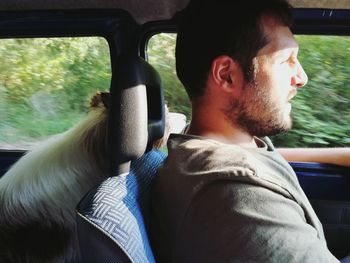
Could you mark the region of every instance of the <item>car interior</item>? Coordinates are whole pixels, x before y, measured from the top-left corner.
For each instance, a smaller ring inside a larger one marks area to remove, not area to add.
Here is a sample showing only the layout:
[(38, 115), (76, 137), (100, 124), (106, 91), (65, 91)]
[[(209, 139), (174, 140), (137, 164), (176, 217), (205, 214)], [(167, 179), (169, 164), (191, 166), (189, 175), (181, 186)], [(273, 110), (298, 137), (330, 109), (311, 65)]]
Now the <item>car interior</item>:
[[(147, 233), (148, 229), (149, 191), (158, 166), (166, 159), (166, 153), (152, 149), (153, 142), (163, 136), (165, 125), (165, 109), (164, 88), (162, 81), (162, 77), (148, 61), (147, 45), (150, 38), (159, 33), (176, 33), (176, 26), (181, 16), (181, 11), (187, 4), (188, 0), (170, 0), (164, 1), (150, 0), (140, 1), (124, 0), (106, 1), (102, 0), (82, 1), (5, 0), (0, 2), (0, 39), (70, 37), (96, 36), (104, 38), (108, 44), (110, 54), (111, 70), (108, 142), (109, 153), (112, 163), (110, 177), (90, 190), (77, 206), (77, 222), (80, 247), (83, 262), (156, 262)], [(323, 225), (329, 249), (338, 259), (350, 254), (350, 168), (320, 163), (291, 163), (302, 187), (312, 204)], [(346, 0), (313, 1), (301, 0), (291, 0), (294, 10), (295, 21), (292, 32), (298, 35), (327, 35), (350, 36), (350, 3)], [(0, 169), (2, 175), (27, 151), (19, 149), (0, 149)]]

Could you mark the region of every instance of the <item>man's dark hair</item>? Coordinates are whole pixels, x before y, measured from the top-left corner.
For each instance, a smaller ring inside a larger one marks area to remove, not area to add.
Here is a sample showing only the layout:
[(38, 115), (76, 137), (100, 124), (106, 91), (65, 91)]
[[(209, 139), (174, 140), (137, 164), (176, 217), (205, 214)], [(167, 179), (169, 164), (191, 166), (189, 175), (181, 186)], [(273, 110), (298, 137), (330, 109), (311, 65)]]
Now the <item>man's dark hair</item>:
[(179, 23), (176, 50), (176, 68), (178, 76), (185, 87), (190, 99), (203, 95), (204, 89), (212, 62), (215, 58), (221, 55), (228, 55), (239, 63), (244, 73), (245, 80), (250, 81), (253, 77), (253, 71), (252, 60), (257, 54), (259, 50), (267, 44), (267, 40), (264, 34), (260, 19), (265, 15), (272, 16), (278, 22), (289, 27), (292, 25), (292, 21), (291, 6), (284, 0), (192, 0), (183, 12)]

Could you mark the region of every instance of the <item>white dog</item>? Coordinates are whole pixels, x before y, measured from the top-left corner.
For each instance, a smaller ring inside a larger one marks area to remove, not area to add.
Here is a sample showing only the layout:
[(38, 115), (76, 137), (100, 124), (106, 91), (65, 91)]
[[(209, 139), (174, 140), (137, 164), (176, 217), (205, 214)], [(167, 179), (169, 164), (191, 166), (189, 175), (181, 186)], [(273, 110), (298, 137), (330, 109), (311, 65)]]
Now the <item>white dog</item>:
[(34, 150), (29, 152), (16, 163), (0, 180), (0, 263), (21, 262), (36, 263), (47, 262), (54, 263), (77, 262), (79, 257), (79, 250), (77, 242), (75, 216), (75, 208), (78, 202), (88, 190), (108, 175), (109, 165), (107, 154), (107, 115), (108, 93), (99, 93), (94, 96), (91, 102), (91, 110), (81, 122), (66, 132), (55, 136), (37, 146)]

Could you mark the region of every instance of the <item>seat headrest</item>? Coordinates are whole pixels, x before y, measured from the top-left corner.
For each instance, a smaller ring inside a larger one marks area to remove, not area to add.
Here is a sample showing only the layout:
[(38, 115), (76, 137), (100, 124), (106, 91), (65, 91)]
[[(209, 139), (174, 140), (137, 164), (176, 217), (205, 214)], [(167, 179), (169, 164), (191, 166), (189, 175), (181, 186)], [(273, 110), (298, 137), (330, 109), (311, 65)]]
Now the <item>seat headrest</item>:
[[(160, 78), (158, 73), (150, 64), (140, 57), (135, 55), (125, 54), (118, 57), (116, 61), (117, 68), (112, 69), (112, 83), (110, 93), (109, 126), (109, 146), (111, 159), (114, 164), (112, 167), (112, 174), (128, 171), (128, 163), (132, 160), (136, 159), (142, 155), (153, 143), (157, 139), (163, 137), (165, 123), (164, 102), (162, 86)], [(125, 168), (121, 168), (125, 164)]]

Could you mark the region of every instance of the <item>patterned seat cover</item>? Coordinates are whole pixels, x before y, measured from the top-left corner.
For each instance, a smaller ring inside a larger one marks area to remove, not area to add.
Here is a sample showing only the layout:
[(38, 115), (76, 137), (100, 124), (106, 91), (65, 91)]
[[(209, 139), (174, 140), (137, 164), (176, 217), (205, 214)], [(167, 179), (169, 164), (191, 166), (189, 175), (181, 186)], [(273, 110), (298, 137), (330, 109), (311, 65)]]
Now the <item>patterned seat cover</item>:
[(130, 172), (118, 176), (110, 177), (101, 183), (98, 187), (91, 191), (94, 194), (89, 194), (85, 197), (84, 202), (80, 204), (78, 210), (88, 221), (115, 241), (120, 249), (127, 255), (132, 262), (142, 263), (143, 262), (155, 262), (149, 241), (147, 232), (149, 203), (149, 190), (157, 169), (164, 160), (166, 155), (159, 151), (153, 149), (138, 159), (132, 162)]

